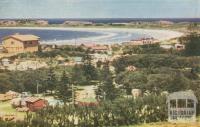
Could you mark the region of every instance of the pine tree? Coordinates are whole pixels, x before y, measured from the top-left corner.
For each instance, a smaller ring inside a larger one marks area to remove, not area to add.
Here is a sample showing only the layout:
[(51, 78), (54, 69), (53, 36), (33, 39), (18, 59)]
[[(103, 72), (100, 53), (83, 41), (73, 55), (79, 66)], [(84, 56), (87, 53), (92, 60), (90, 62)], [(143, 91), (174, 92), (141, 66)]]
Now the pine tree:
[(61, 79), (56, 88), (56, 90), (55, 97), (63, 101), (65, 105), (67, 102), (71, 102), (72, 100), (72, 85), (70, 83), (69, 77), (67, 77), (66, 73), (64, 70), (61, 78)]
[(51, 95), (54, 89), (55, 91), (55, 88), (58, 82), (56, 78), (56, 76), (53, 70), (53, 68), (50, 68), (48, 74), (48, 76), (46, 82), (46, 90), (50, 90), (51, 91)]
[(101, 83), (100, 83), (96, 92), (97, 96), (99, 96), (105, 100), (105, 99), (107, 100), (111, 100), (111, 101), (115, 99), (115, 98), (119, 96), (119, 91), (113, 83), (113, 77), (111, 71), (110, 73), (109, 64), (108, 62), (104, 64), (101, 77)]
[(182, 37), (180, 40), (181, 42), (185, 44), (185, 49), (184, 51), (185, 55), (190, 56), (200, 56), (200, 49), (199, 51), (200, 47), (200, 35), (199, 35), (196, 33), (191, 33), (191, 34), (185, 37)]
[(72, 70), (72, 81), (74, 85), (82, 85), (87, 83), (87, 80), (85, 76), (82, 67), (83, 69), (82, 65), (75, 65)]
[(83, 64), (84, 62), (83, 68), (84, 74), (86, 78), (88, 81), (93, 80), (97, 78), (97, 73), (95, 68), (92, 64), (91, 60), (92, 60), (91, 56), (89, 54), (89, 50), (87, 50), (86, 53), (83, 58)]

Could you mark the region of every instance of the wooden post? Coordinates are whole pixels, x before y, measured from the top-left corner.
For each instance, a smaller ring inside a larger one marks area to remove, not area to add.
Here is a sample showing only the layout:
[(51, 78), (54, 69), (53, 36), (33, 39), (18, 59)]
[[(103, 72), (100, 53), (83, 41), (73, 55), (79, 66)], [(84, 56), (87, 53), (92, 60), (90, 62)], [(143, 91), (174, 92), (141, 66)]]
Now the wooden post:
[(171, 119), (170, 109), (171, 110), (170, 104), (170, 100), (168, 100), (168, 121), (172, 120)]

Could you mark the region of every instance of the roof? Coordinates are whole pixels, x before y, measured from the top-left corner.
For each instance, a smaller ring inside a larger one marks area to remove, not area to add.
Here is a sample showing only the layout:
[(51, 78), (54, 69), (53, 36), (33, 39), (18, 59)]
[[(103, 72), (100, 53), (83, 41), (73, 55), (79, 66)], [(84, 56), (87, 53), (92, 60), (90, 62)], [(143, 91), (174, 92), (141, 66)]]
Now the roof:
[(29, 102), (33, 103), (39, 100), (42, 100), (40, 98), (34, 97), (27, 97), (26, 99), (25, 97), (25, 102)]
[(194, 96), (194, 92), (191, 90), (187, 90), (189, 91), (182, 91), (176, 92), (169, 94), (167, 98), (167, 102), (171, 101), (169, 100), (178, 99), (189, 99), (194, 100), (197, 104), (198, 102), (198, 101), (195, 95)]
[(150, 40), (156, 40), (152, 37), (141, 37), (143, 38), (139, 38), (131, 40), (132, 41), (137, 41)]
[(14, 91), (10, 90), (8, 90), (10, 91), (6, 92), (6, 94), (20, 94)]
[(108, 50), (108, 47), (105, 45), (97, 45), (93, 43), (88, 43), (83, 45), (86, 46), (84, 47), (90, 48), (94, 50)]
[(186, 45), (182, 44), (177, 43), (177, 44), (174, 45), (176, 46), (184, 46)]
[(94, 46), (92, 47), (91, 48), (91, 49), (96, 50), (108, 50), (108, 47), (106, 46)]
[(82, 62), (82, 57), (75, 57), (73, 58), (75, 62)]
[(22, 41), (36, 41), (40, 39), (40, 37), (33, 35), (28, 35), (30, 34), (25, 35), (17, 34), (13, 34), (15, 35), (11, 35), (3, 38), (3, 40), (10, 38), (12, 38)]

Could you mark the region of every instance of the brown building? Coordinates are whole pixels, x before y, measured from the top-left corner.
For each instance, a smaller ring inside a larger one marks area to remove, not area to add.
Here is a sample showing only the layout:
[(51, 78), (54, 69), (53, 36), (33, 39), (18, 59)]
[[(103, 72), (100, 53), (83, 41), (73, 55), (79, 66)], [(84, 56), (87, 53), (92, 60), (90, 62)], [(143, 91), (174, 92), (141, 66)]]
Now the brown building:
[(151, 37), (149, 38), (141, 38), (129, 41), (130, 42), (123, 42), (123, 44), (128, 45), (133, 45), (138, 46), (143, 45), (147, 45), (159, 43), (158, 40), (155, 39)]
[(38, 36), (32, 35), (26, 35), (14, 34), (16, 35), (11, 35), (3, 38), (3, 42), (2, 42), (4, 50), (6, 51), (4, 52), (11, 53), (19, 53), (30, 52), (34, 52), (38, 51), (39, 41), (40, 38)]
[(26, 98), (25, 102), (26, 100), (26, 103), (27, 109), (28, 107), (30, 111), (36, 111), (46, 107), (47, 105), (47, 101), (46, 100), (34, 97), (28, 97), (30, 98)]
[(181, 44), (175, 44), (175, 46), (174, 46), (176, 50), (180, 51), (185, 49), (185, 45)]
[(94, 44), (90, 43), (92, 44), (86, 44), (84, 45), (85, 47), (90, 49), (96, 52), (104, 52), (109, 51), (109, 47), (105, 45), (98, 45)]

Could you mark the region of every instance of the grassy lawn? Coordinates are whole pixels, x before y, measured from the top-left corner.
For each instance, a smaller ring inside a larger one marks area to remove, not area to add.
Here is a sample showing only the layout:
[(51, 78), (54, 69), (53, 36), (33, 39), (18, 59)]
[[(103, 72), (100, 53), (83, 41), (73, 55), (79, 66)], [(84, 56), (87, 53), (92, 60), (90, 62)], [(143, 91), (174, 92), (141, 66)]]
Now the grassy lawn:
[(197, 122), (195, 123), (173, 123), (163, 122), (151, 123), (138, 125), (126, 126), (121, 126), (124, 127), (200, 127), (200, 116), (198, 117), (197, 118)]
[(200, 123), (199, 122), (195, 123), (173, 123), (163, 122), (159, 122), (161, 123), (156, 123), (144, 124), (140, 125), (126, 126), (122, 126), (125, 127), (200, 127)]
[(16, 118), (21, 120), (22, 119), (23, 119), (26, 113), (22, 112), (17, 112), (16, 109), (12, 108), (10, 102), (11, 101), (8, 101), (4, 102), (0, 102), (0, 114), (11, 114), (16, 115)]

